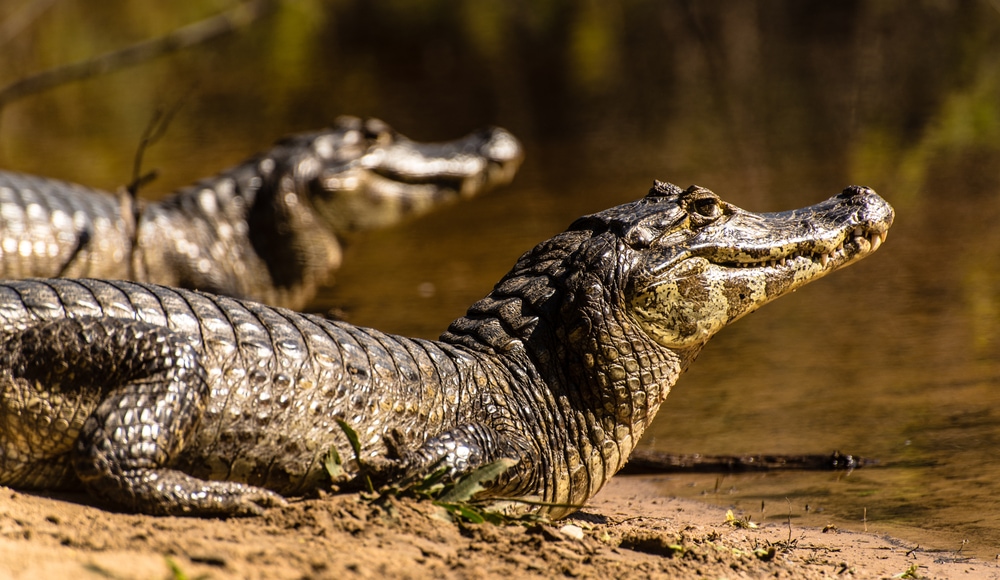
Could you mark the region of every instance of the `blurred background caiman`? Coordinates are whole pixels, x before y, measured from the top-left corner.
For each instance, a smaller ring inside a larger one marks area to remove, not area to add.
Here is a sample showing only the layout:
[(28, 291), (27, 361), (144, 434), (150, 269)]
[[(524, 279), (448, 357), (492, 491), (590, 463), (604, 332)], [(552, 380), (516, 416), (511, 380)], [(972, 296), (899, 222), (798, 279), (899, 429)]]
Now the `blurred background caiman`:
[(519, 141), (502, 128), (485, 128), (456, 140), (438, 143), (418, 143), (405, 138), (381, 120), (341, 117), (331, 129), (287, 137), (270, 150), (219, 174), (182, 189), (159, 202), (141, 201), (124, 191), (115, 195), (65, 182), (0, 170), (0, 277), (94, 277), (137, 280), (208, 291), (296, 309), (302, 309), (341, 264), (344, 239), (351, 233), (396, 224), (408, 216), (426, 213), (442, 203), (467, 198), (512, 179), (523, 157)]

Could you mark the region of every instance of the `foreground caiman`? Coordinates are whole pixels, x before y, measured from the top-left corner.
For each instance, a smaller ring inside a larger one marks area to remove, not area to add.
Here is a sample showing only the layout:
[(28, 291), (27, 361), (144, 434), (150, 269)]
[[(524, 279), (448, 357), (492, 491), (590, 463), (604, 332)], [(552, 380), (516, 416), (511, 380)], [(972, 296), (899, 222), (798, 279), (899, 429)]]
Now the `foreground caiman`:
[(114, 195), (54, 180), (0, 170), (0, 278), (57, 277), (91, 277), (135, 280), (208, 291), (293, 308), (303, 308), (341, 263), (343, 240), (349, 233), (395, 224), (407, 216), (425, 213), (442, 203), (471, 195), (511, 180), (523, 157), (521, 145), (509, 132), (498, 128), (484, 129), (452, 142), (416, 143), (400, 135), (380, 120), (344, 117), (327, 130), (288, 137), (269, 150), (215, 176), (181, 190), (159, 202), (133, 202), (128, 193)]
[[(524, 508), (562, 517), (592, 496), (621, 468), (672, 387), (710, 337), (726, 325), (770, 301), (875, 251), (893, 221), (893, 209), (869, 188), (853, 187), (818, 205), (781, 213), (753, 214), (722, 201), (709, 190), (693, 186), (686, 190), (658, 182), (643, 199), (578, 219), (569, 229), (529, 250), (491, 292), (451, 325), (438, 341), (410, 339), (246, 301), (146, 284), (92, 280), (31, 280), (0, 283), (0, 484), (25, 489), (77, 489), (79, 485), (117, 509), (160, 514), (250, 514), (331, 481), (322, 460), (333, 446), (344, 459), (353, 457), (341, 420), (359, 436), (361, 464), (377, 483), (428, 473), (443, 464), (456, 476), (505, 457), (518, 462), (483, 492), (484, 497), (541, 500)], [(345, 490), (359, 483), (358, 463), (350, 460), (334, 484)]]

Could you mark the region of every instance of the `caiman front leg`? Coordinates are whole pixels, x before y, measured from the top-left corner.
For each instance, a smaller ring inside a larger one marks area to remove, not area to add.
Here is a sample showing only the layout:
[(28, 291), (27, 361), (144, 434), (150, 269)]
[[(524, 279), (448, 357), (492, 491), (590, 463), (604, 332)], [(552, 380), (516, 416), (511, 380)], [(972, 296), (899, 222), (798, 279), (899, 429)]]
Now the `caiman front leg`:
[(404, 454), (400, 462), (403, 480), (418, 480), (443, 467), (447, 470), (447, 479), (456, 480), (481, 467), (502, 459), (512, 460), (514, 465), (491, 482), (482, 482), (486, 489), (480, 496), (492, 496), (502, 492), (506, 496), (514, 497), (526, 492), (534, 493), (524, 487), (528, 482), (525, 475), (531, 473), (535, 460), (535, 453), (524, 436), (506, 431), (501, 432), (485, 424), (466, 424), (431, 437), (416, 449)]
[(209, 390), (199, 356), (187, 337), (165, 328), (127, 319), (80, 317), (41, 322), (6, 338), (6, 368), (21, 385), (38, 385), (38, 392), (58, 393), (60, 403), (49, 407), (57, 416), (40, 418), (49, 425), (76, 411), (68, 407), (85, 406), (92, 409), (77, 433), (72, 449), (67, 451), (74, 471), (89, 492), (123, 510), (169, 515), (248, 515), (261, 513), (263, 506), (281, 505), (285, 501), (274, 492), (237, 482), (204, 481), (168, 467), (198, 424)]

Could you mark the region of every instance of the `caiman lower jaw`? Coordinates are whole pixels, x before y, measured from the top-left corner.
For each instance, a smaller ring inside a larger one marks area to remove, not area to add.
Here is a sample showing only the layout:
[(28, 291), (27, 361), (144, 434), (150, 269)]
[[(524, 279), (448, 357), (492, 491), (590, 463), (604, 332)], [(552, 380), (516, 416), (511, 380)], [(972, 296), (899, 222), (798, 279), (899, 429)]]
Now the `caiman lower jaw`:
[(790, 262), (804, 258), (825, 268), (832, 263), (834, 267), (839, 267), (864, 257), (877, 250), (885, 240), (887, 236), (887, 230), (865, 232), (862, 226), (857, 226), (850, 235), (844, 237), (836, 246), (830, 249), (817, 248), (810, 250), (796, 250), (785, 256), (777, 258), (749, 261), (728, 261), (716, 262), (721, 266), (730, 268), (787, 267)]
[(488, 165), (483, 177), (486, 183), (496, 186), (503, 185), (511, 182), (516, 174), (521, 164), (522, 158), (518, 158), (513, 160), (501, 162), (491, 161)]
[(502, 128), (492, 127), (451, 142), (442, 143), (420, 144), (397, 138), (398, 143), (373, 150), (360, 161), (361, 166), (382, 178), (405, 185), (431, 186), (456, 192), (463, 197), (470, 197), (483, 190), (508, 183), (512, 180), (524, 158), (523, 147), (514, 136)]
[(462, 163), (453, 163), (451, 167), (446, 167), (442, 163), (442, 170), (437, 173), (429, 172), (409, 175), (376, 167), (371, 169), (371, 180), (394, 184), (395, 188), (432, 188), (441, 192), (440, 197), (445, 197), (444, 192), (451, 192), (463, 198), (470, 198), (485, 190), (508, 184), (512, 181), (520, 166), (520, 158), (507, 161), (486, 160), (479, 158), (471, 158)]

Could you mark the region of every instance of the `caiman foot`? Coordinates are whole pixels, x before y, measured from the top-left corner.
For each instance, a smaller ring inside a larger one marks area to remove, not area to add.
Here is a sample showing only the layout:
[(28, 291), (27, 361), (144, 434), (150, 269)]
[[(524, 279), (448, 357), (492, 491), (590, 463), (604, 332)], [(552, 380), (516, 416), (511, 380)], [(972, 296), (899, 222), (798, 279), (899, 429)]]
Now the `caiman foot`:
[[(116, 507), (153, 515), (220, 517), (261, 515), (265, 508), (285, 506), (287, 502), (282, 496), (265, 489), (237, 482), (204, 481), (175, 470), (139, 470), (123, 473), (101, 482), (102, 492), (95, 491), (95, 495), (103, 496), (112, 501)], [(94, 490), (95, 482), (91, 482), (90, 488)], [(106, 493), (113, 489), (115, 493)]]

